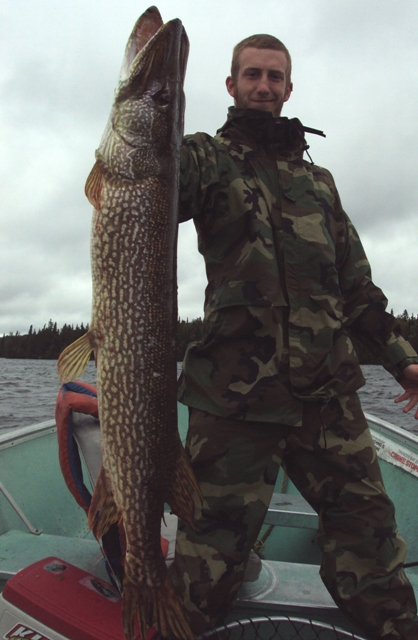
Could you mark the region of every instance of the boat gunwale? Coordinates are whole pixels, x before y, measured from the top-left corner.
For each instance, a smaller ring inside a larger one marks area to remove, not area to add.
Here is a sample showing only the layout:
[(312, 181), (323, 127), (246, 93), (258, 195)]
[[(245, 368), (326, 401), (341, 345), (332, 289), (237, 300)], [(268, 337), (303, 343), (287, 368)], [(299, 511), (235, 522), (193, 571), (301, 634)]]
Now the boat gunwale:
[[(38, 423), (36, 423), (15, 429), (9, 429), (6, 433), (0, 434), (0, 450), (20, 444), (29, 440), (53, 433), (57, 431), (55, 420), (51, 419)], [(365, 412), (365, 416), (370, 427), (375, 430), (389, 437), (394, 437), (410, 447), (418, 453), (418, 434), (397, 426), (372, 414)]]
[(400, 441), (405, 444), (417, 453), (418, 453), (418, 434), (397, 426), (374, 415), (365, 412), (365, 416), (371, 430), (378, 432), (390, 438)]
[(58, 430), (54, 419), (49, 420), (15, 429), (11, 429), (7, 432), (0, 435), (0, 450), (1, 450), (16, 446), (25, 442), (54, 433)]

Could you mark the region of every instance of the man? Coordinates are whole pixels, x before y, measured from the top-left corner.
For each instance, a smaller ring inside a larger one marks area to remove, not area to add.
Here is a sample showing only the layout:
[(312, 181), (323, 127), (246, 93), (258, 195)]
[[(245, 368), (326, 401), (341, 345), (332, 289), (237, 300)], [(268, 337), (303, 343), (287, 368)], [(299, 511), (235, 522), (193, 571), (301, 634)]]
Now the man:
[(320, 575), (337, 604), (372, 638), (418, 638), (414, 593), (402, 569), (406, 548), (396, 529), (393, 505), (384, 491), (373, 442), (355, 391), (365, 383), (349, 335), (361, 337), (403, 386), (407, 411), (418, 404), (418, 355), (398, 333), (395, 319), (384, 311), (388, 301), (371, 280), (370, 269), (356, 231), (343, 210), (331, 173), (302, 159), (307, 147), (301, 122), (278, 117), (292, 91), (290, 54), (275, 37), (261, 35), (248, 38), (235, 46), (231, 72), (225, 84), (236, 105), (229, 112), (227, 121), (214, 138), (204, 133), (186, 137), (183, 146), (181, 184), (181, 219), (194, 219), (208, 277), (205, 302), (206, 335), (201, 342), (188, 345), (178, 397), (190, 408), (188, 448), (203, 495), (194, 532), (180, 524), (171, 576), (184, 598), (192, 628), (197, 635), (221, 622), (233, 604), (242, 581), (248, 556), (264, 519), (281, 463), (291, 479), (319, 515), (318, 541), (324, 555)]

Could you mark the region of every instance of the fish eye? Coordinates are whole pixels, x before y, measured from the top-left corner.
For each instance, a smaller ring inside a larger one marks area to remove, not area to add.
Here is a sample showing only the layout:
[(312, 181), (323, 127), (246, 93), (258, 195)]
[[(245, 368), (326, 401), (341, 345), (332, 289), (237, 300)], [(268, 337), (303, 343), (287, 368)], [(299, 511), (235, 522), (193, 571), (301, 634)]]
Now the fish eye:
[(154, 101), (158, 106), (163, 107), (167, 106), (169, 103), (169, 98), (170, 98), (168, 90), (165, 89), (160, 91), (153, 96)]

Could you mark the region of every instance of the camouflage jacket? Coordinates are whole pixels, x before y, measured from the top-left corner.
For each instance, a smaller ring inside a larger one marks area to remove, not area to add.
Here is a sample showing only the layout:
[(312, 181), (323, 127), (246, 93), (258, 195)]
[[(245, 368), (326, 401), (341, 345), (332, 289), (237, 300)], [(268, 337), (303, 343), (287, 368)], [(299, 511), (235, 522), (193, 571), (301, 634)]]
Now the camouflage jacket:
[(181, 220), (193, 218), (197, 230), (199, 251), (204, 255), (208, 280), (205, 298), (206, 335), (201, 342), (189, 345), (184, 362), (178, 398), (186, 404), (220, 416), (301, 425), (302, 405), (305, 400), (327, 400), (336, 395), (352, 393), (365, 383), (350, 336), (353, 331), (379, 356), (384, 366), (396, 376), (407, 363), (418, 362), (415, 351), (397, 332), (394, 318), (385, 312), (387, 301), (380, 289), (372, 283), (369, 264), (355, 229), (342, 207), (333, 178), (327, 170), (303, 160), (303, 152), (307, 148), (301, 123), (297, 119), (275, 118), (268, 112), (230, 109), (227, 121), (214, 138), (201, 132), (185, 138), (182, 151), (180, 212)]

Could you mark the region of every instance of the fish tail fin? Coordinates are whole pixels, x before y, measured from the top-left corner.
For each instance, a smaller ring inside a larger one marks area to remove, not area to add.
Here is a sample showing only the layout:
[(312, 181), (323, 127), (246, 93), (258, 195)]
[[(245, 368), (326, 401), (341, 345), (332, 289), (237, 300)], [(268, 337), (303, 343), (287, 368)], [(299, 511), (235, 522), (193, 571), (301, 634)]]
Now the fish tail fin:
[(195, 637), (192, 632), (185, 616), (183, 607), (171, 581), (167, 573), (163, 583), (155, 589), (137, 586), (125, 578), (123, 597), (123, 627), (126, 640), (135, 640), (135, 624), (137, 618), (142, 639), (144, 640), (150, 627), (157, 629), (164, 638), (168, 637), (180, 640), (194, 640)]
[(112, 489), (110, 485), (110, 481), (102, 465), (94, 491), (88, 513), (88, 524), (97, 540), (101, 540), (113, 523), (118, 522), (120, 518), (120, 514), (115, 501)]
[(64, 349), (60, 355), (57, 362), (58, 375), (61, 383), (65, 383), (78, 377), (83, 373), (90, 359), (91, 353), (94, 349), (93, 340), (93, 332), (90, 330)]
[(187, 524), (190, 528), (194, 528), (195, 504), (195, 497), (201, 503), (203, 499), (200, 489), (194, 474), (189, 460), (183, 447), (179, 440), (179, 453), (172, 478), (167, 500), (173, 512)]

